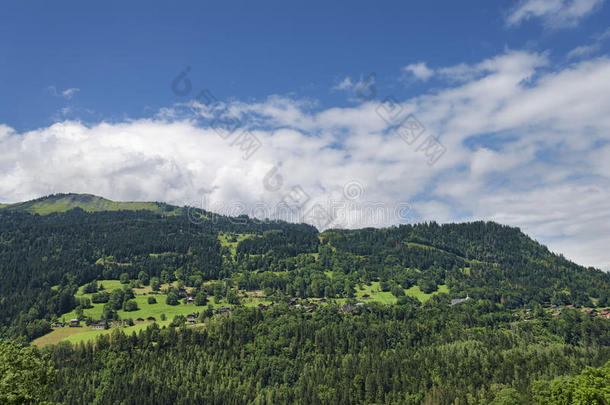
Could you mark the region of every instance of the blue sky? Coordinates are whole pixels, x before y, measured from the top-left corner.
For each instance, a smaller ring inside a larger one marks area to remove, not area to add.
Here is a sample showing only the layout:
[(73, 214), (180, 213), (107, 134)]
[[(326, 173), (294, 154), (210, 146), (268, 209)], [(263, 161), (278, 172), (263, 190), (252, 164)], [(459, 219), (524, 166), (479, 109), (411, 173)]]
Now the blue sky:
[[(5, 95), (0, 100), (0, 121), (20, 130), (41, 127), (65, 116), (89, 121), (145, 117), (177, 100), (168, 89), (169, 83), (186, 65), (191, 66), (191, 80), (199, 86), (213, 88), (217, 97), (224, 99), (261, 100), (272, 94), (290, 95), (315, 99), (323, 106), (343, 105), (348, 102), (344, 94), (329, 90), (346, 75), (355, 79), (376, 72), (378, 90), (401, 97), (423, 93), (438, 84), (433, 81), (420, 85), (402, 86), (399, 82), (403, 66), (422, 61), (431, 66), (449, 66), (461, 63), (474, 63), (510, 49), (525, 49), (549, 52), (551, 58), (560, 62), (566, 53), (604, 31), (610, 18), (609, 7), (600, 6), (576, 29), (554, 29), (533, 18), (509, 29), (506, 25), (507, 15), (517, 6), (514, 1), (470, 1), (466, 2), (436, 1), (417, 2), (385, 1), (313, 2), (299, 3), (280, 1), (253, 2), (245, 1), (168, 3), (144, 1), (112, 2), (96, 5), (76, 1), (40, 2), (12, 2), (3, 5), (0, 15), (0, 48), (3, 54), (0, 64), (0, 87)], [(72, 88), (80, 89), (69, 101), (48, 91), (50, 85), (61, 91)], [(71, 106), (71, 113), (62, 114), (60, 109)]]
[[(16, 2), (0, 5), (0, 174), (0, 202), (16, 202), (58, 192), (89, 192), (117, 200), (152, 200), (194, 205), (230, 214), (303, 220), (321, 227), (387, 226), (403, 222), (492, 220), (515, 226), (580, 263), (610, 269), (610, 90), (610, 7), (605, 0), (504, 0), (500, 1), (350, 2), (183, 2), (177, 5), (160, 2)], [(172, 81), (187, 68), (191, 91), (181, 95), (172, 90)], [(297, 207), (297, 216), (287, 218), (275, 208), (288, 202)]]

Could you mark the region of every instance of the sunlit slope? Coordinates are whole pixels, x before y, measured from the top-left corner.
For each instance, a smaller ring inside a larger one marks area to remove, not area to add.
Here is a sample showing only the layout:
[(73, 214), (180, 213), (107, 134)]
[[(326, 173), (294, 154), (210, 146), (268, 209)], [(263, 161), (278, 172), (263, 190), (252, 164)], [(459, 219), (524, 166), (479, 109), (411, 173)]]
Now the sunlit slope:
[(23, 211), (44, 215), (61, 212), (65, 212), (75, 208), (80, 208), (88, 212), (116, 211), (125, 210), (133, 211), (146, 210), (168, 215), (179, 213), (181, 208), (162, 203), (150, 202), (117, 202), (93, 195), (87, 194), (57, 194), (39, 199), (13, 204), (0, 204), (0, 209)]

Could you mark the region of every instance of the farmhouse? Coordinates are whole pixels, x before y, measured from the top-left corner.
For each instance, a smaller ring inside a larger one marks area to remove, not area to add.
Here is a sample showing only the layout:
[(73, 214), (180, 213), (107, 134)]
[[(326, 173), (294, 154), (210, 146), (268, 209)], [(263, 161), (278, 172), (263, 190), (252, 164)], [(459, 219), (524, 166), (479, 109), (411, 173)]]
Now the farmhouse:
[(467, 300), (471, 298), (469, 298), (468, 293), (466, 297), (467, 298), (455, 298), (451, 300), (450, 306), (453, 306), (460, 303), (467, 301)]
[(98, 321), (100, 322), (95, 323), (92, 327), (92, 329), (96, 330), (100, 330), (105, 329), (105, 324), (107, 323), (103, 320)]
[(72, 327), (76, 327), (80, 326), (80, 321), (77, 319), (71, 319), (69, 323), (69, 326)]

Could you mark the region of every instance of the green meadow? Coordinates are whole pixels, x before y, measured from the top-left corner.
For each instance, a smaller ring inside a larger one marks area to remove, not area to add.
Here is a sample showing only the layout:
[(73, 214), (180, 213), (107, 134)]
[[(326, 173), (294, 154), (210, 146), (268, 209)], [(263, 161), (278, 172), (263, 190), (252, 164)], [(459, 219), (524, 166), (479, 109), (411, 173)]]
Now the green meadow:
[[(363, 295), (368, 295), (370, 296), (369, 300), (387, 304), (394, 304), (397, 302), (397, 298), (389, 291), (385, 292), (381, 290), (379, 282), (372, 282), (371, 285), (365, 285), (356, 289), (356, 297), (361, 299)], [(434, 295), (440, 293), (448, 293), (449, 291), (447, 285), (439, 285), (437, 291), (429, 294), (425, 293), (416, 285), (404, 290), (406, 295), (417, 298), (420, 302), (425, 302)]]
[[(169, 325), (176, 315), (185, 315), (200, 312), (206, 308), (205, 306), (196, 306), (192, 304), (184, 304), (181, 300), (178, 305), (166, 305), (167, 294), (153, 293), (148, 285), (141, 288), (133, 288), (138, 310), (129, 312), (122, 310), (116, 311), (121, 319), (131, 318), (135, 321), (139, 318), (146, 319), (153, 316), (159, 326)], [(33, 341), (34, 345), (41, 346), (58, 343), (63, 340), (74, 343), (83, 342), (94, 339), (99, 335), (109, 333), (113, 329), (103, 330), (95, 330), (81, 322), (82, 327), (68, 327), (56, 328), (51, 332)], [(83, 315), (97, 320), (101, 318), (104, 303), (98, 303), (89, 308), (83, 310)], [(98, 285), (103, 285), (106, 292), (125, 287), (119, 280), (99, 280)], [(120, 327), (126, 333), (137, 332), (152, 324), (151, 320), (142, 322), (136, 322), (134, 326)], [(77, 317), (76, 310), (60, 315), (59, 319), (65, 322)], [(93, 294), (84, 294), (84, 285), (78, 288), (75, 298), (91, 298)], [(255, 307), (261, 301), (254, 297), (244, 304)], [(228, 305), (225, 300), (215, 304), (214, 299), (207, 301), (215, 308), (224, 305)], [(148, 297), (154, 297), (158, 303), (152, 304), (148, 303)], [(165, 322), (160, 319), (163, 313), (166, 318)], [(167, 284), (161, 288), (168, 288)]]
[(218, 233), (218, 239), (222, 247), (227, 247), (233, 256), (235, 256), (236, 252), (237, 245), (243, 240), (250, 237), (254, 237), (258, 236), (253, 234), (225, 233)]
[[(120, 327), (125, 333), (138, 332), (153, 323), (145, 320), (149, 317), (154, 317), (159, 327), (169, 325), (175, 316), (201, 312), (205, 307), (192, 304), (184, 304), (181, 300), (178, 305), (166, 305), (166, 294), (152, 292), (150, 286), (144, 286), (140, 288), (133, 288), (138, 310), (130, 311), (118, 310), (118, 314), (121, 319), (131, 318), (136, 322), (134, 326)], [(51, 332), (33, 341), (34, 345), (41, 346), (58, 343), (62, 341), (74, 343), (84, 342), (95, 339), (98, 335), (110, 333), (112, 329), (104, 330), (95, 330), (81, 322), (81, 327), (64, 327), (55, 329)], [(373, 282), (369, 285), (365, 285), (356, 288), (355, 296), (356, 300), (378, 302), (384, 304), (395, 304), (398, 300), (390, 291), (381, 291), (380, 282)], [(261, 290), (242, 292), (241, 304), (246, 307), (255, 307), (260, 304), (268, 305), (274, 302), (267, 298)], [(404, 290), (407, 296), (415, 297), (423, 303), (438, 293), (448, 293), (447, 285), (440, 285), (437, 291), (427, 295), (416, 286)], [(102, 317), (104, 303), (92, 304), (92, 308), (83, 309), (83, 315), (97, 320)], [(125, 287), (119, 280), (100, 280), (97, 285), (103, 285), (105, 292)], [(77, 317), (76, 310), (60, 315), (59, 320), (66, 322)], [(84, 285), (78, 288), (75, 298), (81, 298), (85, 297), (91, 299), (93, 294), (84, 294)], [(210, 297), (207, 302), (216, 308), (228, 304), (225, 299), (217, 303), (214, 298)], [(227, 238), (222, 242), (229, 246), (236, 243), (227, 241), (231, 236), (225, 235), (218, 237)], [(340, 304), (346, 302), (346, 298), (328, 300)], [(153, 304), (148, 303), (148, 297), (154, 297), (157, 302)], [(250, 235), (239, 234), (237, 239), (242, 240)], [(166, 321), (161, 320), (161, 314), (165, 315)], [(143, 318), (144, 322), (137, 322), (137, 318)], [(332, 272), (328, 272), (327, 276), (332, 276)], [(160, 289), (168, 288), (167, 284)], [(362, 297), (368, 295), (367, 300)]]

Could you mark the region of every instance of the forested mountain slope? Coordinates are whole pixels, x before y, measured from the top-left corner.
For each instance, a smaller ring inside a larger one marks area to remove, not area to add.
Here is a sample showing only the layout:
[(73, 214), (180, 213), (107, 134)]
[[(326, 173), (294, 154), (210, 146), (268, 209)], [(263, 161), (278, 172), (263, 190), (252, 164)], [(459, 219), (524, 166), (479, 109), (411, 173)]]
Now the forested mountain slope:
[[(96, 279), (116, 279), (126, 271), (134, 280), (141, 271), (152, 277), (180, 278), (188, 286), (197, 287), (203, 281), (234, 277), (240, 288), (248, 290), (268, 288), (288, 295), (302, 297), (351, 296), (355, 286), (378, 281), (383, 289), (389, 291), (397, 284), (406, 289), (416, 284), (424, 292), (434, 292), (439, 285), (447, 285), (451, 295), (485, 299), (513, 308), (525, 306), (572, 304), (582, 306), (607, 305), (610, 275), (595, 269), (584, 268), (550, 252), (515, 228), (488, 222), (440, 225), (435, 223), (350, 231), (330, 231), (320, 234), (312, 227), (307, 225), (220, 216), (194, 209), (188, 210), (151, 202), (155, 210), (132, 210), (85, 212), (81, 207), (104, 206), (106, 200), (92, 196), (60, 195), (11, 206), (0, 210), (0, 324), (6, 333), (36, 337), (53, 316), (58, 316), (76, 307), (73, 297), (76, 287)], [(233, 245), (234, 253), (219, 242), (219, 234), (248, 235)], [(77, 207), (65, 212), (52, 212), (53, 205), (62, 211), (68, 201)], [(32, 207), (45, 207), (46, 215), (31, 214)], [(149, 205), (145, 203), (122, 203), (133, 208)]]
[[(0, 208), (0, 334), (24, 343), (50, 332), (50, 324), (68, 314), (77, 314), (81, 322), (118, 321), (135, 289), (166, 297), (188, 293), (205, 304), (190, 304), (198, 323), (188, 328), (180, 316), (160, 327), (156, 322), (147, 328), (116, 327), (77, 347), (64, 343), (44, 349), (58, 375), (51, 397), (64, 403), (245, 403), (274, 404), (289, 403), (350, 404), (363, 403), (490, 404), (551, 403), (552, 379), (573, 377), (587, 366), (602, 367), (610, 358), (610, 321), (602, 312), (609, 304), (610, 276), (600, 270), (585, 268), (552, 253), (517, 229), (490, 222), (439, 225), (431, 223), (376, 229), (318, 231), (310, 225), (220, 216), (209, 212), (154, 203), (113, 203), (94, 196), (61, 195)], [(80, 297), (88, 291), (107, 298), (88, 314)], [(123, 286), (111, 293), (97, 290), (102, 280)], [(470, 298), (452, 306), (452, 298)], [(586, 390), (600, 396), (594, 384)], [(123, 208), (105, 210), (107, 204)]]

